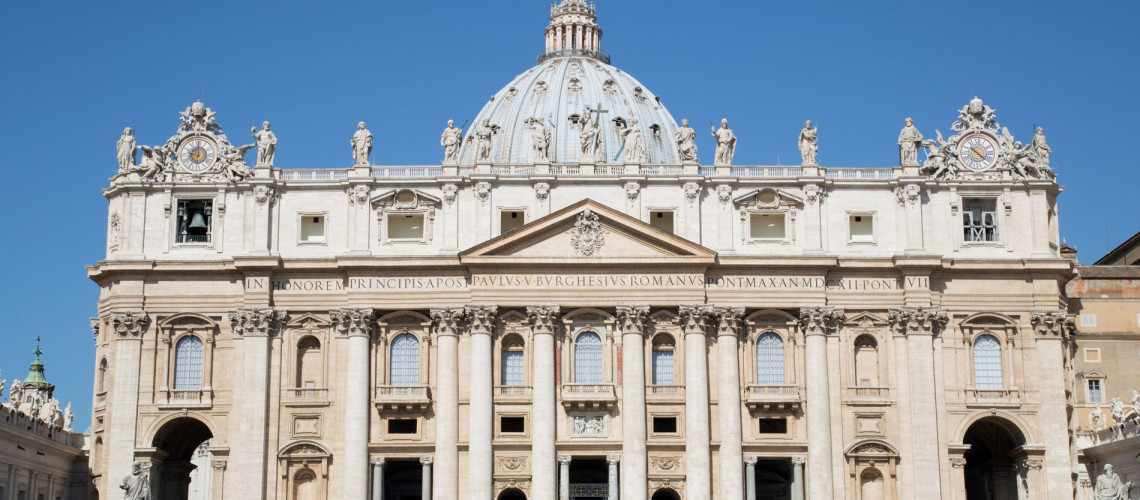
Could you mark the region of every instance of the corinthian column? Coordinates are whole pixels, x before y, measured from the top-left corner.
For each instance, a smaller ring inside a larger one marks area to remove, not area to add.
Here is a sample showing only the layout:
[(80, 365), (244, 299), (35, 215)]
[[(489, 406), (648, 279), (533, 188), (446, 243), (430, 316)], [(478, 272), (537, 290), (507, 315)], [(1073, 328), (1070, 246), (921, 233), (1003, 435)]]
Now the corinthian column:
[(697, 499), (711, 498), (711, 483), (709, 411), (706, 341), (706, 322), (712, 307), (704, 305), (693, 305), (679, 307), (685, 338), (685, 383), (686, 417), (685, 421), (686, 433), (686, 481), (687, 497)]
[(366, 498), (368, 489), (368, 467), (369, 393), (371, 386), (369, 373), (370, 339), (374, 313), (373, 309), (342, 309), (329, 312), (339, 339), (347, 339), (348, 362), (345, 383), (345, 418), (344, 422), (345, 450), (343, 455), (344, 467), (344, 497), (349, 498)]
[(466, 313), (470, 327), (471, 337), (470, 394), (468, 480), (467, 489), (472, 500), (491, 500), (493, 493), (493, 357), (491, 336), (498, 307), (492, 306), (479, 307), (467, 306)]
[(436, 419), (434, 493), (441, 498), (454, 499), (458, 497), (458, 329), (465, 312), (460, 307), (459, 308), (433, 309), (430, 312), (434, 325), (438, 348), (438, 356), (435, 397), (435, 415)]
[[(622, 498), (626, 500), (644, 500), (647, 496), (647, 457), (646, 444), (647, 436), (645, 396), (644, 326), (649, 310), (649, 306), (618, 306), (616, 310), (619, 325), (622, 335), (622, 421), (623, 455), (621, 459), (621, 486)], [(616, 463), (611, 461), (611, 467), (616, 467)]]
[(234, 336), (242, 338), (242, 386), (235, 474), (241, 498), (264, 498), (266, 481), (266, 447), (268, 428), (268, 383), (270, 338), (277, 335), (280, 327), (286, 319), (286, 314), (278, 312), (272, 308), (240, 309), (230, 314), (231, 326)]
[[(130, 474), (133, 461), (136, 436), (142, 338), (151, 320), (145, 311), (111, 312), (111, 324), (114, 340), (113, 391), (110, 395), (111, 405), (111, 420), (108, 424), (108, 465), (104, 477), (122, 478)], [(14, 482), (9, 481), (12, 498), (15, 498), (17, 490)]]
[(1044, 472), (1046, 485), (1031, 485), (1031, 490), (1051, 492), (1050, 498), (1071, 498), (1071, 480), (1069, 465), (1065, 386), (1064, 349), (1074, 328), (1074, 319), (1062, 310), (1033, 312), (1030, 319), (1035, 332), (1041, 406), (1042, 436), (1044, 436), (1045, 454)]
[(717, 339), (718, 381), (718, 405), (720, 442), (719, 455), (719, 498), (730, 499), (743, 498), (744, 492), (742, 438), (738, 344), (740, 320), (744, 313), (744, 308), (719, 308), (715, 310), (718, 321)]
[(936, 407), (933, 338), (945, 325), (948, 319), (946, 313), (934, 308), (905, 307), (888, 311), (892, 328), (906, 336), (911, 414), (911, 434), (912, 460), (914, 471), (914, 498), (942, 498), (939, 455), (938, 414)]
[(809, 439), (808, 456), (808, 492), (810, 500), (831, 500), (834, 496), (832, 457), (832, 437), (828, 374), (830, 370), (827, 357), (826, 337), (845, 317), (843, 311), (831, 308), (812, 307), (800, 309), (800, 326), (806, 337), (806, 371), (809, 375), (806, 379), (807, 401), (806, 415)]
[(554, 341), (555, 321), (560, 311), (558, 306), (528, 306), (527, 311), (531, 322), (533, 345), (532, 377), (533, 393), (532, 416), (532, 499), (537, 500), (555, 500), (557, 491), (556, 470), (556, 414), (555, 359)]

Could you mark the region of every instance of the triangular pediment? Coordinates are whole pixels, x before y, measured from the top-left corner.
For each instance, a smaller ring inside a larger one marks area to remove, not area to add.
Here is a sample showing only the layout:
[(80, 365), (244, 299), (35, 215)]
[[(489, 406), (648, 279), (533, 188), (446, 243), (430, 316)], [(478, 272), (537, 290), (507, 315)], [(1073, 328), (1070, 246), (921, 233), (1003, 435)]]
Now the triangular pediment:
[(532, 222), (520, 228), (459, 253), (465, 264), (506, 262), (519, 263), (550, 263), (567, 261), (586, 262), (660, 264), (667, 261), (695, 264), (711, 264), (716, 256), (716, 252), (653, 226), (593, 200), (586, 199)]

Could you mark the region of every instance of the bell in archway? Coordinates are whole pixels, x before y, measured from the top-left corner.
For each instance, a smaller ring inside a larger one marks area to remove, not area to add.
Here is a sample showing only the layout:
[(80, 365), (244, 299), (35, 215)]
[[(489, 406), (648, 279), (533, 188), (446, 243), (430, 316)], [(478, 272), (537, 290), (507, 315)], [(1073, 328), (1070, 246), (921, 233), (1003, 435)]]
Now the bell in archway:
[(190, 224), (189, 223), (188, 229), (193, 230), (206, 230), (208, 226), (202, 212), (195, 212), (192, 217)]

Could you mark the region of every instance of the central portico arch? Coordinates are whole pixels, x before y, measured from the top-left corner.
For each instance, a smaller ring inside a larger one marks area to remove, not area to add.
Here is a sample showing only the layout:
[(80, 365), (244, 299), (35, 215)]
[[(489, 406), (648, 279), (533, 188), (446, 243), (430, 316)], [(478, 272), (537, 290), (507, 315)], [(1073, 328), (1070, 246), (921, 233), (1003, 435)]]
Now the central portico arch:
[[(193, 463), (200, 447), (215, 437), (214, 431), (202, 419), (184, 414), (169, 417), (157, 423), (157, 428), (150, 441), (154, 451), (149, 458), (152, 490), (157, 498), (188, 498), (193, 472), (199, 467)], [(198, 491), (211, 491), (213, 485), (201, 485)], [(203, 473), (196, 477), (205, 477)]]

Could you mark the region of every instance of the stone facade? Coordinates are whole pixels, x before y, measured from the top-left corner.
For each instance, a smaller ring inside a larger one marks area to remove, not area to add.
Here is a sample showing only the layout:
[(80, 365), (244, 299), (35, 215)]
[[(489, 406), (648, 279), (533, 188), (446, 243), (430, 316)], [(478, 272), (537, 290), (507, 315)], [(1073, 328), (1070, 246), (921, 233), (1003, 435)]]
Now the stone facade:
[[(94, 436), (109, 444), (92, 459), (101, 491), (140, 461), (158, 493), (177, 495), (207, 463), (212, 498), (529, 498), (716, 499), (757, 498), (1066, 498), (1072, 490), (1065, 376), (1072, 324), (1062, 291), (1073, 264), (1058, 254), (1057, 185), (1044, 155), (1016, 144), (979, 98), (960, 110), (948, 140), (920, 141), (929, 158), (888, 168), (733, 166), (734, 136), (725, 124), (713, 132), (724, 155), (710, 168), (688, 160), (689, 135), (633, 77), (612, 78), (592, 5), (566, 0), (552, 11), (546, 54), (487, 104), (458, 151), (450, 128), (441, 141), (449, 162), (421, 167), (354, 166), (342, 169), (292, 170), (246, 165), (203, 103), (188, 107), (178, 132), (149, 154), (165, 158), (156, 170), (124, 162), (104, 193), (109, 202), (107, 257), (87, 269), (100, 288)], [(574, 101), (576, 94), (597, 92), (599, 108)]]

